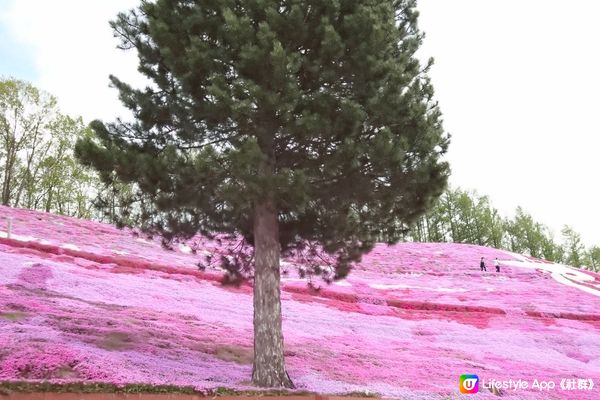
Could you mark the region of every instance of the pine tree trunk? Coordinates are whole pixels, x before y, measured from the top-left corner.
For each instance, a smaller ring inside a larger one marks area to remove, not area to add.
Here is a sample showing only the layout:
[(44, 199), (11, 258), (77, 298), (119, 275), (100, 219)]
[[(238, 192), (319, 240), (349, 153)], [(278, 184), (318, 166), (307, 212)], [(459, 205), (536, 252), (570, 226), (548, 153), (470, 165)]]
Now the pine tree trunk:
[(280, 273), (279, 262), (280, 252), (277, 214), (272, 202), (266, 201), (255, 206), (254, 231), (255, 261), (254, 290), (254, 360), (252, 382), (256, 385), (262, 387), (282, 387), (291, 388), (293, 385), (285, 369), (281, 310), (280, 287)]

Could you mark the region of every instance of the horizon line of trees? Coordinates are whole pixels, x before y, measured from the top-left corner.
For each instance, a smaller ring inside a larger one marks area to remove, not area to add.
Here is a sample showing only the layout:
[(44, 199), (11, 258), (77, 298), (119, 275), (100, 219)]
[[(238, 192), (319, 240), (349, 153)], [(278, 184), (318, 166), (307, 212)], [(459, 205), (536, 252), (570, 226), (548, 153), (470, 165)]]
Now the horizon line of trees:
[(80, 164), (73, 155), (76, 141), (81, 138), (89, 137), (93, 132), (81, 117), (72, 117), (61, 112), (56, 98), (28, 82), (12, 78), (0, 78), (0, 205), (31, 209), (87, 219), (93, 219), (105, 222), (114, 222), (111, 218), (118, 203), (119, 194), (125, 192), (125, 188), (107, 188), (100, 180), (97, 173), (91, 169)]
[[(79, 164), (74, 155), (73, 150), (77, 140), (92, 134), (91, 130), (80, 117), (75, 118), (61, 113), (58, 107), (56, 98), (24, 81), (0, 78), (0, 204), (8, 206), (25, 208), (111, 223), (118, 222), (117, 213), (133, 188), (117, 183), (110, 187), (101, 182), (96, 172)], [(498, 248), (600, 272), (600, 246), (585, 248), (579, 233), (566, 224), (561, 232), (561, 240), (557, 240), (547, 226), (534, 220), (530, 214), (518, 207), (513, 218), (502, 217), (487, 196), (482, 196), (472, 191), (448, 188), (429, 210), (411, 228), (405, 239), (420, 242), (445, 242), (468, 243)]]
[(502, 217), (497, 209), (493, 207), (487, 196), (458, 188), (448, 188), (427, 212), (411, 228), (405, 239), (420, 242), (443, 242), (466, 243), (493, 247), (590, 270), (600, 272), (600, 247), (596, 246), (585, 247), (580, 234), (565, 224), (560, 233), (560, 239), (555, 238), (553, 232), (545, 225), (537, 221), (521, 207), (517, 207), (512, 218)]

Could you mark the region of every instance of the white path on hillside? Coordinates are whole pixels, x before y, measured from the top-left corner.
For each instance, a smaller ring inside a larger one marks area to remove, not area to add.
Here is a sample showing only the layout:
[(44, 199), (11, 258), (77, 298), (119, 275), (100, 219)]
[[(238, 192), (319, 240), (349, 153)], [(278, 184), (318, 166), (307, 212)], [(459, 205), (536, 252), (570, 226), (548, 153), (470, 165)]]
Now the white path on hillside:
[[(39, 240), (34, 237), (19, 235), (12, 233), (11, 232), (10, 239), (26, 242), (32, 241), (36, 241)], [(0, 231), (0, 238), (8, 238), (8, 235), (6, 231)]]
[[(514, 267), (543, 270), (550, 273), (553, 279), (562, 284), (573, 287), (585, 292), (596, 296), (600, 296), (600, 285), (594, 284), (595, 278), (581, 270), (563, 264), (535, 262), (522, 255), (514, 253), (506, 252), (506, 253), (519, 260), (499, 260), (502, 265), (506, 265)], [(581, 284), (583, 283), (587, 283), (598, 288), (596, 289)]]

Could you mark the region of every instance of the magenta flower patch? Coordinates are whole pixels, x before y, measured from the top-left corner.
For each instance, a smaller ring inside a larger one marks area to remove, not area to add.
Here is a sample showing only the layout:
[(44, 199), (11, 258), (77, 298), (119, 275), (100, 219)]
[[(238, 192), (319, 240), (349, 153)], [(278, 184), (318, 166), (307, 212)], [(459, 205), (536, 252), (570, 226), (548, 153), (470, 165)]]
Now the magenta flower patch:
[[(301, 260), (292, 257), (283, 261), (282, 294), (286, 361), (290, 375), (298, 388), (328, 394), (358, 392), (378, 393), (383, 396), (410, 399), (442, 399), (459, 397), (459, 376), (474, 374), (480, 379), (478, 398), (499, 398), (484, 385), (492, 380), (560, 381), (569, 377), (592, 379), (600, 387), (600, 279), (598, 275), (494, 249), (462, 244), (404, 243), (393, 246), (377, 245), (344, 281), (310, 286), (295, 272)], [(13, 217), (12, 239), (6, 239), (0, 225), (0, 380), (131, 383), (190, 385), (202, 390), (221, 386), (246, 389), (252, 369), (252, 286), (222, 287), (219, 282), (223, 272), (216, 267), (198, 271), (197, 263), (202, 256), (226, 254), (218, 242), (198, 237), (167, 252), (159, 242), (102, 224), (32, 211), (0, 207), (0, 215)], [(502, 399), (568, 398), (559, 389), (549, 393), (530, 388), (519, 392), (503, 390)], [(502, 273), (479, 271), (479, 258), (500, 259)], [(572, 398), (596, 400), (600, 395), (597, 389), (575, 392)]]

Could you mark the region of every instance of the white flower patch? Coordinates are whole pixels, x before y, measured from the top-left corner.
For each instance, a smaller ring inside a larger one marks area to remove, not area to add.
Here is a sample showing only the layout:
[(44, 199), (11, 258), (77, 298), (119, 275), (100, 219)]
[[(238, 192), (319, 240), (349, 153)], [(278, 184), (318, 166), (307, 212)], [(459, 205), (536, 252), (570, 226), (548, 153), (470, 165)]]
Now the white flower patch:
[(334, 282), (334, 285), (346, 287), (350, 287), (352, 286), (349, 282), (343, 281), (338, 281)]
[(545, 263), (533, 261), (524, 256), (517, 254), (507, 253), (518, 259), (518, 261), (510, 260), (504, 261), (500, 259), (501, 265), (508, 265), (514, 267), (526, 268), (540, 270), (550, 273), (553, 279), (562, 284), (579, 289), (580, 290), (593, 295), (600, 296), (600, 290), (595, 289), (581, 284), (595, 281), (594, 277), (588, 274), (583, 271), (566, 265), (554, 263)]
[(283, 282), (304, 282), (307, 280), (304, 278), (292, 278), (282, 277), (281, 280)]
[(180, 243), (178, 247), (180, 252), (184, 253), (185, 254), (190, 254), (192, 253), (192, 249), (187, 245), (183, 243)]
[(466, 289), (462, 288), (449, 288), (440, 287), (436, 288), (431, 288), (430, 290), (441, 292), (456, 293), (462, 293), (467, 291)]
[(369, 284), (370, 287), (376, 289), (384, 290), (405, 289), (416, 289), (429, 291), (446, 292), (450, 293), (459, 292), (466, 292), (467, 290), (463, 288), (455, 288), (433, 287), (428, 287), (414, 286), (402, 284), (378, 284)]
[[(38, 239), (34, 237), (31, 236), (19, 235), (11, 233), (10, 238), (19, 241), (28, 242), (33, 241), (37, 241)], [(5, 238), (9, 237), (6, 231), (0, 231), (0, 237)]]
[(406, 288), (410, 288), (410, 286), (402, 284), (379, 284), (375, 283), (373, 284), (369, 284), (370, 287), (375, 289), (386, 290), (390, 290)]

